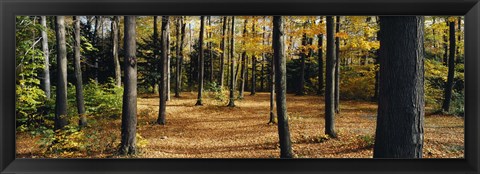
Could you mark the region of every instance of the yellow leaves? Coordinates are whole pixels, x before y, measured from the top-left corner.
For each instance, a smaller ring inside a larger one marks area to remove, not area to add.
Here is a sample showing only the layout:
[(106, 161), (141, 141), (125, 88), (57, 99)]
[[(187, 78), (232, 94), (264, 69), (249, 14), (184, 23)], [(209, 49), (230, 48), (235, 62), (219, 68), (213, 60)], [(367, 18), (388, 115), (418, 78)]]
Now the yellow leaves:
[(335, 33), (335, 37), (338, 37), (342, 39), (347, 39), (348, 38), (348, 34), (345, 32), (337, 32), (339, 33)]

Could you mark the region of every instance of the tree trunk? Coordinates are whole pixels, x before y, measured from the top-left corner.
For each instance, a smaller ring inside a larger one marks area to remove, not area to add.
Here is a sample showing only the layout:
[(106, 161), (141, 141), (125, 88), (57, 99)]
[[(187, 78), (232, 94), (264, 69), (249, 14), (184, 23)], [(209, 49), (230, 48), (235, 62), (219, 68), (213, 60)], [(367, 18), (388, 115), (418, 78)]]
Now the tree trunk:
[(182, 80), (183, 70), (183, 61), (184, 55), (183, 51), (185, 39), (186, 33), (185, 34), (186, 29), (186, 25), (184, 17), (181, 17), (181, 21), (182, 25), (181, 30), (181, 35), (180, 52), (180, 56), (178, 70), (178, 84), (179, 82), (178, 90), (180, 94), (182, 90), (182, 86), (183, 82)]
[[(166, 99), (164, 100), (168, 101), (170, 100), (171, 82), (171, 62), (170, 43), (170, 21), (170, 17), (166, 15), (166, 19), (168, 22), (164, 25), (167, 25), (166, 34), (166, 36), (167, 40), (165, 46), (166, 44), (166, 80)], [(165, 16), (163, 17), (164, 19), (165, 17)], [(162, 26), (163, 28), (163, 23)]]
[[(158, 16), (153, 16), (153, 39), (153, 59), (158, 60), (160, 52), (158, 42), (158, 22)], [(153, 93), (155, 94), (159, 94), (160, 90), (160, 88), (159, 83), (161, 82), (155, 80), (153, 87)], [(157, 71), (163, 72), (159, 69), (162, 63), (158, 63), (160, 64), (155, 66), (157, 66)]]
[(198, 77), (199, 81), (198, 92), (197, 103), (194, 105), (203, 105), (202, 102), (203, 85), (204, 73), (204, 51), (203, 47), (204, 41), (204, 34), (205, 16), (201, 16), (201, 21), (199, 39), (199, 60), (200, 58), (199, 65), (199, 75)]
[[(339, 102), (339, 92), (340, 74), (340, 38), (336, 36), (335, 45), (336, 43), (335, 48), (335, 78), (334, 87), (335, 85), (334, 94), (334, 100), (335, 112), (336, 114), (340, 113)], [(340, 16), (336, 16), (336, 33), (339, 33), (340, 31)]]
[(79, 127), (83, 127), (87, 125), (85, 113), (84, 97), (83, 94), (82, 78), (80, 54), (81, 41), (80, 38), (80, 19), (76, 16), (74, 16), (73, 19), (75, 23), (75, 30), (74, 34), (75, 34), (74, 55), (74, 69), (76, 81), (75, 85), (76, 91), (76, 97), (77, 109), (79, 116)]
[[(318, 82), (317, 95), (321, 95), (323, 91), (324, 86), (323, 63), (323, 34), (319, 34), (318, 37)], [(323, 20), (322, 22), (323, 17), (320, 17), (320, 24), (318, 25), (322, 25)]]
[(175, 96), (173, 97), (180, 97), (179, 94), (179, 88), (180, 76), (181, 74), (179, 70), (180, 68), (180, 64), (181, 54), (180, 56), (181, 50), (181, 22), (181, 16), (178, 16), (176, 19), (176, 57), (175, 80), (175, 90), (174, 88)]
[(231, 28), (230, 33), (231, 33), (230, 44), (230, 60), (231, 58), (230, 67), (230, 82), (229, 97), (229, 101), (228, 106), (231, 107), (235, 107), (235, 100), (234, 96), (235, 88), (235, 81), (236, 81), (234, 73), (235, 63), (234, 52), (235, 36), (235, 16), (232, 16), (231, 24)]
[(220, 64), (219, 83), (220, 88), (222, 88), (224, 85), (224, 61), (226, 52), (225, 48), (226, 36), (227, 16), (224, 16), (223, 18), (222, 35), (221, 48), (222, 52), (220, 60), (221, 61)]
[(278, 128), (280, 147), (280, 158), (292, 158), (293, 154), (291, 146), (291, 142), (289, 128), (287, 111), (286, 100), (286, 69), (285, 46), (285, 40), (284, 30), (283, 17), (279, 16), (273, 16), (273, 42), (275, 74), (275, 79), (276, 97)]
[[(444, 48), (443, 63), (444, 65), (448, 65), (448, 35), (446, 34), (444, 35), (443, 36), (444, 44)], [(449, 26), (449, 23), (447, 18), (445, 18), (446, 27), (447, 26)]]
[(56, 24), (57, 58), (57, 80), (55, 108), (56, 108), (55, 123), (55, 130), (61, 129), (68, 124), (67, 115), (67, 56), (65, 32), (65, 16), (56, 16)]
[(270, 70), (269, 74), (270, 78), (269, 84), (270, 92), (270, 116), (268, 124), (274, 124), (276, 123), (274, 111), (275, 102), (274, 104), (275, 98), (274, 99), (275, 91), (275, 80), (274, 82), (275, 74), (275, 67), (273, 57), (272, 57), (269, 62), (270, 66)]
[(326, 22), (327, 28), (327, 35), (326, 70), (326, 75), (325, 98), (325, 134), (331, 137), (337, 137), (335, 130), (335, 124), (334, 101), (334, 76), (335, 62), (336, 56), (334, 50), (335, 50), (334, 29), (334, 21), (332, 16), (327, 16), (326, 18), (327, 24)]
[(115, 78), (116, 84), (119, 88), (121, 85), (121, 68), (118, 55), (119, 39), (119, 18), (118, 16), (114, 16), (112, 23), (112, 29), (113, 51), (112, 49), (114, 62), (115, 70)]
[[(247, 56), (246, 51), (243, 51), (242, 56), (241, 77), (240, 76), (241, 83), (240, 81), (239, 97), (237, 98), (242, 99), (244, 98), (244, 94), (246, 73), (246, 69), (247, 63), (246, 64), (247, 58)], [(244, 27), (243, 32), (242, 34), (244, 38), (245, 38), (247, 34), (247, 30), (246, 28), (248, 21), (246, 18), (244, 21)], [(242, 44), (244, 46), (245, 46), (245, 42), (243, 39)]]
[[(212, 43), (211, 40), (208, 44), (209, 54), (210, 70), (209, 80), (211, 84), (213, 82), (214, 70), (214, 60), (213, 62), (214, 58), (212, 49)], [(211, 27), (211, 16), (208, 16), (208, 26)], [(210, 39), (212, 38), (212, 34), (210, 30), (208, 33), (208, 38)]]
[[(256, 92), (256, 69), (257, 59), (255, 55), (252, 55), (252, 66), (251, 87), (251, 96), (254, 96)], [(255, 21), (253, 18), (252, 23), (252, 38), (255, 38), (256, 36), (255, 25)]]
[[(101, 29), (100, 26), (101, 20), (102, 22), (102, 17), (100, 16), (96, 16), (94, 36), (94, 46), (97, 47), (99, 46), (99, 41), (100, 33), (99, 33)], [(98, 80), (98, 70), (99, 72), (98, 59), (99, 54), (98, 52), (94, 59), (94, 80), (96, 83), (100, 82)]]
[[(301, 57), (301, 61), (299, 79), (300, 82), (299, 83), (298, 89), (296, 95), (299, 96), (303, 96), (305, 93), (304, 89), (305, 79), (305, 61), (307, 54), (304, 52), (307, 50), (301, 50), (301, 54), (300, 52)], [(302, 37), (302, 46), (306, 47), (307, 43), (307, 37), (305, 32)], [(304, 28), (305, 30), (306, 23), (304, 24)]]
[(449, 23), (449, 32), (450, 46), (448, 64), (448, 73), (447, 82), (445, 85), (444, 95), (444, 99), (442, 107), (443, 111), (448, 112), (449, 112), (451, 99), (452, 95), (454, 77), (455, 67), (455, 54), (456, 48), (455, 27), (455, 21), (454, 23), (453, 21)]
[(42, 49), (44, 56), (45, 61), (44, 61), (43, 80), (43, 85), (42, 87), (45, 92), (46, 98), (49, 99), (51, 98), (51, 91), (50, 74), (50, 70), (49, 55), (48, 40), (47, 29), (48, 29), (46, 24), (47, 22), (46, 16), (41, 16), (41, 25), (45, 28), (41, 30), (42, 42)]
[(380, 85), (377, 122), (374, 151), (374, 158), (422, 158), (424, 111), (424, 46), (423, 44), (424, 34), (423, 30), (424, 26), (423, 17), (409, 16), (398, 16), (394, 17), (388, 16), (381, 16), (380, 19), (380, 75)]
[(168, 42), (169, 20), (169, 16), (162, 16), (161, 38), (161, 48), (160, 67), (158, 68), (160, 71), (160, 77), (159, 94), (160, 92), (159, 99), (159, 116), (158, 114), (157, 124), (164, 125), (166, 124), (166, 104), (168, 92), (167, 94), (168, 87), (167, 86), (168, 80), (167, 82), (168, 70), (168, 46), (169, 42)]

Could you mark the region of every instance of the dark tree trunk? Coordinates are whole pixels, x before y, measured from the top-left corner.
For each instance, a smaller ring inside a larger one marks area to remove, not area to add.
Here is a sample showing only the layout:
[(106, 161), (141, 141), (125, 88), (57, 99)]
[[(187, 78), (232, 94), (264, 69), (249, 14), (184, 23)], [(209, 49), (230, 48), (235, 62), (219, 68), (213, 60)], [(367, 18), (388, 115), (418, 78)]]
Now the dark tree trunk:
[[(158, 25), (157, 20), (158, 22), (158, 16), (153, 16), (153, 47), (154, 45), (153, 52), (153, 59), (158, 60), (159, 58), (160, 51), (159, 51), (158, 38)], [(154, 94), (159, 94), (159, 81), (155, 81), (153, 87), (154, 88), (153, 90)], [(157, 70), (160, 71), (158, 68), (161, 64), (161, 63), (158, 65), (156, 65), (157, 67)]]
[(444, 95), (444, 99), (442, 107), (443, 111), (444, 111), (448, 112), (450, 108), (450, 104), (452, 95), (454, 76), (455, 69), (455, 54), (456, 48), (455, 27), (455, 22), (450, 22), (449, 25), (449, 32), (450, 46), (448, 64), (448, 73), (447, 82), (445, 85)]
[[(339, 100), (339, 92), (340, 74), (340, 39), (341, 38), (337, 37), (335, 39), (335, 72), (334, 93), (334, 100), (335, 113), (340, 113)], [(336, 16), (336, 33), (339, 33), (340, 31), (340, 16)]]
[[(323, 91), (324, 85), (323, 65), (323, 34), (319, 34), (318, 37), (318, 82), (317, 95), (321, 95)], [(320, 24), (318, 25), (322, 25), (322, 21), (323, 17), (320, 17)]]
[[(255, 55), (252, 55), (252, 66), (251, 87), (251, 96), (255, 95), (256, 91), (256, 69), (257, 59)], [(254, 37), (256, 36), (255, 25), (255, 20), (252, 20), (252, 37)]]
[(124, 86), (123, 103), (122, 110), (121, 139), (121, 143), (119, 153), (124, 155), (127, 154), (134, 154), (137, 152), (136, 147), (136, 137), (137, 115), (137, 69), (136, 46), (136, 16), (125, 16), (124, 19), (125, 23), (124, 32), (124, 49), (125, 53), (124, 64)]
[(204, 73), (204, 51), (203, 47), (204, 41), (204, 30), (205, 20), (205, 16), (201, 16), (201, 21), (199, 39), (199, 71), (198, 82), (199, 80), (198, 92), (197, 103), (194, 105), (203, 105), (202, 102), (203, 85)]
[(291, 142), (289, 128), (287, 112), (286, 99), (286, 64), (284, 38), (285, 40), (284, 30), (283, 17), (279, 16), (273, 16), (273, 42), (275, 74), (276, 102), (277, 106), (278, 128), (280, 147), (280, 158), (292, 158), (293, 154), (291, 146)]
[(230, 60), (231, 58), (230, 66), (230, 82), (229, 97), (229, 101), (228, 106), (231, 107), (235, 107), (235, 102), (234, 104), (235, 99), (234, 95), (235, 89), (235, 81), (236, 81), (234, 72), (235, 64), (234, 51), (235, 35), (234, 37), (235, 31), (235, 16), (232, 16), (231, 24), (231, 28), (230, 33), (231, 33), (230, 44)]
[(423, 30), (424, 26), (423, 17), (409, 16), (386, 17), (380, 16), (380, 60), (380, 85), (377, 122), (374, 151), (374, 158), (422, 158), (424, 111), (424, 59)]
[(334, 20), (332, 16), (326, 16), (327, 35), (327, 39), (326, 62), (326, 75), (325, 98), (325, 134), (331, 137), (337, 137), (335, 130), (335, 124), (334, 101), (334, 80), (335, 58), (336, 60), (334, 49), (335, 51), (334, 28)]
[(120, 87), (121, 85), (121, 68), (118, 55), (119, 41), (119, 18), (118, 16), (114, 16), (112, 23), (112, 35), (113, 51), (112, 49), (114, 62), (115, 70), (115, 77), (116, 85)]
[(49, 57), (48, 38), (47, 29), (48, 29), (46, 24), (47, 22), (46, 16), (41, 16), (41, 25), (45, 28), (41, 30), (42, 42), (42, 49), (44, 56), (44, 64), (42, 89), (45, 91), (46, 98), (49, 99), (51, 98), (51, 92), (50, 73), (50, 64)]
[[(214, 61), (212, 47), (212, 43), (211, 40), (208, 44), (209, 54), (210, 72), (209, 79), (210, 83), (213, 82), (214, 74)], [(211, 27), (211, 16), (208, 16), (208, 26)], [(208, 33), (208, 38), (210, 39), (212, 38), (212, 34), (210, 30)]]
[(178, 16), (176, 20), (176, 57), (175, 80), (175, 90), (174, 88), (175, 96), (173, 97), (180, 97), (179, 93), (180, 85), (180, 76), (181, 74), (179, 70), (180, 70), (181, 49), (181, 29), (182, 21), (181, 16)]
[(57, 78), (56, 97), (55, 106), (56, 110), (55, 121), (55, 129), (61, 129), (68, 124), (67, 115), (67, 52), (66, 48), (65, 27), (65, 16), (56, 16), (56, 31), (57, 53)]
[[(247, 62), (246, 64), (247, 59), (247, 55), (246, 51), (243, 51), (242, 55), (241, 64), (242, 62), (241, 71), (241, 75), (240, 80), (241, 80), (240, 84), (239, 95), (238, 99), (243, 99), (244, 97), (244, 93), (246, 77), (246, 70)], [(246, 18), (244, 22), (244, 27), (243, 32), (242, 34), (244, 38), (247, 36), (247, 30), (246, 28), (248, 21)], [(245, 46), (245, 42), (243, 39), (242, 44), (243, 45)]]
[(169, 16), (162, 16), (161, 38), (161, 46), (160, 67), (158, 68), (160, 71), (159, 99), (159, 113), (157, 121), (157, 123), (161, 125), (165, 125), (166, 123), (166, 108), (167, 94), (168, 96), (167, 90), (168, 90), (167, 86), (168, 80), (167, 82), (168, 70), (168, 46), (169, 42), (168, 42), (169, 20)]
[(226, 52), (225, 48), (226, 40), (226, 32), (227, 20), (227, 16), (224, 16), (223, 19), (222, 35), (221, 48), (222, 52), (220, 60), (220, 66), (219, 81), (219, 86), (222, 88), (224, 85), (224, 61)]
[[(300, 52), (301, 58), (300, 73), (298, 90), (296, 94), (296, 95), (301, 96), (303, 96), (305, 93), (304, 89), (305, 81), (305, 61), (307, 54), (304, 52), (307, 50), (301, 50), (301, 54)], [(304, 33), (302, 37), (302, 45), (305, 47), (307, 44), (307, 37), (305, 33)], [(304, 29), (306, 25), (307, 24), (304, 24)]]
[[(167, 25), (166, 34), (166, 38), (167, 38), (166, 42), (165, 46), (166, 44), (166, 80), (166, 99), (164, 100), (168, 101), (170, 100), (171, 82), (171, 62), (170, 43), (170, 17), (168, 16), (163, 16), (164, 19), (161, 21), (166, 20), (167, 20), (167, 24), (166, 22), (165, 25)], [(162, 23), (162, 28), (164, 24)], [(162, 54), (163, 56), (163, 53)]]
[(182, 89), (183, 79), (182, 81), (183, 69), (183, 61), (184, 55), (183, 51), (185, 39), (186, 33), (186, 24), (184, 18), (185, 17), (181, 17), (181, 21), (182, 25), (181, 30), (181, 35), (180, 52), (180, 56), (178, 70), (178, 81), (179, 85), (178, 88), (179, 93), (181, 93)]
[(86, 126), (87, 124), (85, 113), (85, 109), (83, 92), (82, 77), (81, 66), (80, 61), (81, 63), (80, 52), (81, 41), (80, 38), (80, 19), (76, 16), (74, 16), (73, 19), (75, 23), (75, 30), (74, 35), (75, 33), (74, 56), (74, 69), (76, 81), (75, 85), (76, 91), (76, 99), (77, 109), (79, 116), (79, 126), (82, 127)]

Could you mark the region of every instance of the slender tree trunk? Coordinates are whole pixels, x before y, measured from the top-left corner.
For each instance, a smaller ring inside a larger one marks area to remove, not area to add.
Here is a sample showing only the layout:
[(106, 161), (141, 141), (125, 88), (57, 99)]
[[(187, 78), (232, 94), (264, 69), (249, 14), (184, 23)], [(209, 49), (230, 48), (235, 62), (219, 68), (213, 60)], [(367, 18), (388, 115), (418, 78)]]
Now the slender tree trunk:
[(42, 87), (45, 92), (46, 98), (49, 99), (51, 98), (51, 92), (50, 73), (50, 68), (49, 55), (48, 40), (47, 29), (48, 29), (46, 24), (47, 22), (46, 16), (41, 16), (41, 25), (45, 28), (41, 30), (42, 42), (42, 49), (44, 56), (45, 62), (44, 60), (43, 79), (43, 85)]
[(424, 50), (423, 39), (424, 17), (410, 16), (381, 16), (380, 19), (380, 73), (380, 89), (374, 151), (374, 158), (421, 158), (424, 138), (423, 132), (424, 114)]
[[(336, 114), (340, 113), (339, 100), (339, 92), (340, 74), (340, 38), (336, 36), (335, 41), (335, 78), (334, 87), (335, 85), (334, 92), (334, 100), (335, 112)], [(336, 16), (336, 33), (339, 33), (340, 31), (340, 16)]]
[(286, 69), (285, 46), (285, 39), (284, 30), (283, 17), (279, 16), (273, 16), (273, 42), (275, 74), (275, 80), (277, 112), (279, 140), (280, 144), (280, 158), (292, 158), (293, 154), (291, 146), (291, 142), (289, 128), (287, 112), (286, 99)]
[[(166, 32), (167, 41), (166, 42), (166, 62), (166, 79), (167, 77), (166, 84), (166, 99), (164, 100), (168, 101), (170, 100), (171, 82), (171, 61), (170, 42), (170, 22), (170, 18), (171, 17), (167, 16), (166, 17), (168, 21), (165, 25), (167, 25), (168, 26)], [(162, 17), (165, 18), (165, 17), (166, 16)], [(162, 26), (163, 28), (163, 23)]]
[(119, 41), (119, 18), (118, 16), (114, 16), (112, 23), (112, 29), (113, 51), (112, 49), (114, 62), (115, 70), (115, 76), (116, 84), (119, 88), (121, 85), (121, 68), (118, 55)]
[[(209, 42), (208, 44), (209, 54), (210, 70), (209, 81), (212, 82), (213, 82), (214, 72), (214, 58), (212, 48), (212, 42)], [(208, 26), (211, 27), (211, 16), (208, 16)], [(212, 38), (212, 34), (210, 30), (208, 33), (208, 38), (210, 39)]]
[(75, 85), (76, 91), (76, 97), (77, 109), (79, 116), (79, 127), (83, 127), (87, 125), (85, 113), (84, 97), (83, 94), (82, 78), (80, 54), (80, 48), (81, 44), (80, 35), (80, 19), (76, 16), (74, 16), (73, 19), (75, 23), (75, 30), (74, 34), (75, 34), (74, 55), (74, 69), (76, 81)]
[(135, 32), (136, 24), (136, 16), (125, 16), (124, 19), (125, 23), (124, 32), (124, 49), (125, 53), (124, 64), (124, 89), (123, 100), (122, 113), (121, 136), (121, 144), (119, 149), (119, 153), (124, 155), (128, 154), (136, 154), (136, 137), (137, 115), (137, 69), (136, 46), (136, 30)]
[(200, 58), (199, 65), (199, 75), (198, 77), (199, 81), (198, 92), (197, 103), (194, 105), (203, 105), (202, 102), (203, 85), (204, 77), (204, 51), (203, 47), (204, 41), (204, 34), (205, 16), (201, 16), (201, 22), (199, 38), (199, 48), (200, 46), (199, 53), (199, 60)]
[[(153, 59), (158, 60), (159, 58), (160, 51), (159, 51), (158, 38), (158, 16), (153, 16), (153, 53)], [(155, 81), (153, 86), (153, 90), (154, 94), (159, 94), (160, 90), (160, 85), (159, 87), (160, 81)], [(161, 74), (163, 72), (159, 69), (161, 65), (162, 64), (160, 62), (158, 66), (157, 64), (157, 71), (160, 71)], [(161, 60), (159, 61), (161, 62)]]
[(224, 16), (223, 18), (222, 35), (221, 48), (222, 52), (220, 60), (220, 65), (219, 82), (220, 80), (219, 85), (222, 89), (224, 85), (224, 61), (226, 52), (225, 48), (226, 42), (226, 32), (227, 20), (227, 16)]
[(275, 102), (274, 104), (275, 98), (274, 99), (275, 91), (275, 80), (274, 82), (275, 77), (274, 72), (275, 74), (275, 68), (274, 61), (273, 57), (272, 57), (269, 62), (270, 66), (270, 70), (269, 74), (270, 78), (269, 84), (270, 92), (270, 116), (268, 124), (275, 124), (276, 122), (275, 117), (274, 110)]
[(181, 16), (177, 16), (179, 17), (176, 17), (176, 57), (175, 80), (175, 90), (174, 88), (175, 96), (173, 97), (180, 97), (179, 94), (179, 89), (180, 83), (179, 85), (180, 79), (180, 74), (181, 74), (179, 70), (180, 68), (180, 64), (181, 54), (180, 56), (181, 48), (181, 26)]
[[(305, 60), (307, 55), (305, 54), (307, 53), (303, 52), (307, 50), (302, 50), (300, 54), (301, 56), (301, 61), (300, 70), (299, 74), (300, 73), (298, 90), (296, 94), (298, 96), (303, 96), (305, 93), (304, 89), (305, 79)], [(305, 33), (304, 33), (302, 37), (302, 45), (305, 47), (307, 44), (307, 37)], [(305, 22), (304, 27), (305, 29), (306, 24)]]
[(55, 129), (61, 129), (68, 124), (67, 115), (67, 53), (66, 49), (65, 26), (65, 16), (56, 16), (56, 30), (57, 52), (57, 80), (55, 108), (56, 108), (55, 123)]
[[(101, 25), (102, 17), (100, 16), (96, 16), (94, 37), (94, 44), (97, 48), (99, 46), (100, 30), (101, 30), (100, 25)], [(99, 82), (98, 79), (98, 73), (99, 69), (98, 62), (98, 58), (100, 54), (101, 53), (97, 53), (97, 54), (94, 59), (94, 80), (97, 84)]]
[[(317, 95), (321, 95), (323, 91), (324, 85), (323, 65), (323, 34), (319, 34), (318, 37), (318, 82)], [(323, 17), (320, 17), (320, 24), (318, 25), (322, 25), (323, 21), (322, 22)]]
[(164, 125), (166, 124), (166, 108), (167, 94), (168, 96), (167, 90), (168, 90), (167, 86), (168, 80), (167, 82), (168, 70), (168, 48), (169, 42), (168, 42), (169, 20), (169, 16), (162, 16), (161, 38), (161, 48), (160, 67), (158, 68), (160, 71), (160, 77), (159, 94), (160, 92), (159, 99), (159, 116), (158, 114), (157, 124)]
[[(246, 70), (247, 62), (246, 64), (247, 58), (247, 56), (246, 51), (243, 51), (242, 56), (241, 76), (240, 79), (241, 79), (239, 93), (239, 99), (243, 99), (244, 98), (244, 94), (246, 74)], [(247, 36), (247, 30), (246, 28), (248, 21), (246, 18), (244, 24), (244, 29), (242, 34), (244, 38)], [(242, 45), (246, 46), (245, 45), (245, 41), (242, 41)]]
[(183, 52), (185, 39), (186, 33), (185, 34), (186, 28), (186, 23), (184, 17), (181, 17), (181, 21), (182, 25), (181, 30), (181, 36), (180, 51), (179, 68), (178, 66), (179, 75), (178, 73), (179, 79), (178, 77), (179, 83), (179, 88), (178, 90), (180, 94), (182, 90), (183, 79), (182, 81), (183, 69), (183, 64), (184, 54)]
[[(256, 91), (256, 69), (257, 59), (255, 55), (252, 55), (252, 66), (251, 87), (251, 96), (255, 95)], [(255, 24), (255, 19), (253, 19), (252, 22), (252, 37), (254, 38), (256, 37)]]
[(234, 96), (235, 88), (235, 81), (236, 81), (234, 73), (235, 63), (234, 53), (235, 35), (235, 16), (232, 16), (231, 24), (231, 28), (230, 33), (231, 33), (230, 44), (230, 60), (231, 58), (230, 67), (230, 82), (229, 101), (228, 106), (231, 107), (235, 107), (235, 100)]
[(455, 68), (455, 54), (456, 48), (455, 27), (455, 21), (454, 23), (453, 21), (449, 23), (449, 30), (450, 46), (448, 64), (448, 73), (447, 82), (445, 85), (444, 95), (444, 99), (442, 107), (443, 111), (448, 112), (450, 108), (450, 104), (452, 95), (453, 85), (454, 76)]
[(334, 29), (334, 20), (332, 16), (326, 16), (327, 26), (327, 35), (326, 70), (326, 75), (325, 98), (325, 134), (331, 137), (337, 137), (335, 130), (335, 124), (334, 101), (334, 76), (335, 62), (336, 56), (334, 50), (335, 50)]

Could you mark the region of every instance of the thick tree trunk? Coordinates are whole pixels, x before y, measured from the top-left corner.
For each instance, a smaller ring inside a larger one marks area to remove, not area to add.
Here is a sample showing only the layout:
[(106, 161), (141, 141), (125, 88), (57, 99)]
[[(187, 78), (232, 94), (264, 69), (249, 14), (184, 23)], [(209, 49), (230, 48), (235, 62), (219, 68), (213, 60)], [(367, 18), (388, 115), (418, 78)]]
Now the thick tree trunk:
[(220, 48), (222, 51), (220, 60), (220, 64), (219, 81), (219, 85), (222, 89), (224, 85), (224, 61), (226, 52), (225, 48), (226, 42), (226, 34), (227, 20), (227, 16), (224, 16), (223, 18), (222, 35), (221, 48)]
[(114, 62), (115, 70), (115, 78), (116, 84), (119, 88), (121, 85), (121, 68), (118, 55), (119, 41), (119, 18), (118, 16), (114, 16), (112, 23), (112, 35), (113, 51), (112, 49)]
[(448, 64), (448, 70), (447, 83), (445, 84), (444, 95), (444, 99), (442, 107), (443, 111), (444, 111), (448, 112), (450, 108), (450, 104), (452, 95), (453, 85), (454, 76), (455, 68), (455, 54), (456, 48), (455, 27), (455, 21), (454, 23), (453, 21), (449, 23), (449, 32), (450, 46)]
[(136, 45), (136, 16), (125, 16), (124, 19), (125, 23), (124, 32), (124, 49), (125, 53), (124, 64), (124, 89), (123, 100), (122, 113), (121, 136), (121, 144), (119, 150), (119, 154), (125, 155), (136, 154), (137, 151), (136, 146), (136, 137), (137, 115), (137, 68)]
[(376, 134), (375, 137), (374, 158), (421, 158), (424, 137), (423, 133), (424, 113), (424, 50), (423, 39), (424, 17), (408, 16), (385, 17), (380, 16), (380, 41), (381, 45), (380, 50), (380, 85)]
[(167, 90), (168, 90), (167, 86), (168, 80), (167, 82), (168, 70), (168, 48), (169, 42), (168, 42), (169, 20), (169, 16), (162, 16), (161, 38), (161, 46), (160, 67), (158, 68), (160, 71), (160, 77), (159, 94), (160, 92), (159, 99), (159, 113), (157, 121), (157, 124), (164, 125), (166, 124), (166, 108), (167, 94), (168, 96)]
[(65, 32), (65, 16), (56, 16), (56, 21), (57, 55), (57, 80), (55, 108), (56, 108), (55, 123), (55, 130), (60, 129), (68, 124), (67, 113), (67, 56)]
[(195, 105), (203, 105), (202, 102), (203, 85), (204, 77), (204, 51), (203, 47), (204, 41), (204, 34), (205, 16), (201, 16), (201, 21), (199, 39), (199, 68), (199, 75), (198, 77), (199, 81), (197, 102)]
[(285, 40), (284, 30), (283, 17), (279, 16), (273, 16), (273, 42), (275, 73), (275, 80), (277, 112), (279, 140), (280, 144), (280, 158), (292, 158), (293, 154), (291, 146), (291, 142), (289, 128), (287, 111), (286, 100), (286, 64), (284, 38)]
[(235, 99), (234, 95), (235, 89), (235, 81), (236, 81), (234, 72), (235, 64), (234, 52), (235, 34), (235, 16), (232, 16), (231, 24), (231, 28), (230, 33), (231, 33), (230, 44), (230, 60), (231, 58), (230, 67), (230, 82), (229, 97), (229, 101), (228, 106), (231, 107), (235, 107)]
[[(334, 92), (334, 101), (335, 113), (340, 113), (339, 100), (339, 92), (340, 74), (340, 38), (336, 36), (335, 41), (335, 78), (334, 87), (335, 85)], [(340, 16), (336, 16), (336, 33), (339, 33), (340, 31)]]
[(46, 24), (47, 22), (46, 16), (41, 16), (41, 25), (45, 28), (41, 30), (42, 42), (42, 49), (44, 56), (44, 60), (43, 79), (42, 88), (45, 92), (46, 98), (49, 99), (51, 98), (51, 92), (50, 73), (50, 68), (49, 55), (48, 40), (47, 29), (48, 29)]
[(334, 101), (334, 77), (335, 61), (336, 57), (334, 50), (335, 50), (334, 29), (334, 20), (332, 16), (326, 16), (327, 33), (327, 37), (326, 68), (326, 75), (325, 98), (325, 134), (331, 137), (337, 137), (335, 130), (335, 124)]
[[(324, 85), (323, 65), (323, 34), (319, 34), (318, 37), (318, 82), (317, 95), (321, 95), (323, 91)], [(322, 22), (323, 17), (320, 17), (320, 24), (318, 25), (322, 25), (323, 20)]]
[(75, 33), (74, 56), (74, 69), (76, 81), (75, 85), (76, 91), (76, 97), (77, 109), (79, 116), (79, 126), (82, 127), (86, 126), (87, 124), (85, 113), (85, 109), (83, 91), (82, 78), (80, 54), (80, 48), (81, 44), (80, 35), (80, 19), (76, 16), (74, 16), (73, 19), (75, 23), (75, 30), (74, 35)]

